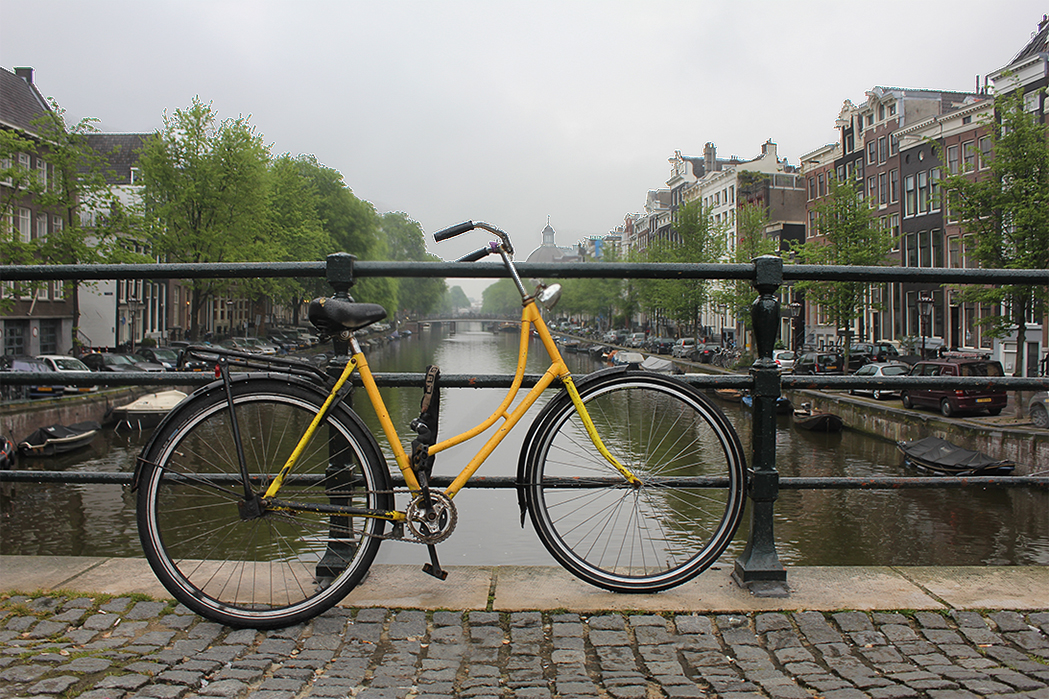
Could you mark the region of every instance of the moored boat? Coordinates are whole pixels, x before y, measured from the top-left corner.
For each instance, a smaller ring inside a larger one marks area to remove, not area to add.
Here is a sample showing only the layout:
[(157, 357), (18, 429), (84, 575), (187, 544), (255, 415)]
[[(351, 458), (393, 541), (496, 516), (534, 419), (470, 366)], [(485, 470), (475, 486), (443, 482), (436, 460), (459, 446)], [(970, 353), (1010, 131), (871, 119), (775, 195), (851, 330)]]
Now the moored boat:
[(740, 403), (744, 394), (741, 390), (733, 388), (717, 388), (713, 390), (713, 395), (720, 400), (727, 402)]
[(129, 426), (135, 429), (142, 429), (156, 426), (167, 413), (186, 397), (186, 393), (176, 390), (169, 390), (145, 395), (127, 404), (114, 408), (110, 414), (109, 419), (116, 422), (116, 427)]
[(796, 427), (809, 431), (828, 432), (840, 432), (844, 426), (843, 420), (838, 416), (830, 413), (813, 411), (810, 404), (806, 403), (793, 411), (793, 422)]
[(14, 442), (4, 435), (0, 435), (0, 470), (11, 469), (14, 464), (16, 449)]
[(58, 424), (40, 428), (18, 443), (18, 451), (22, 454), (28, 456), (51, 456), (71, 451), (87, 446), (97, 435), (102, 426), (93, 420), (66, 426)]
[(654, 356), (647, 356), (641, 364), (640, 368), (647, 371), (663, 374), (672, 374), (674, 370), (673, 362), (669, 360)]
[[(792, 413), (793, 409), (793, 405), (790, 400), (783, 396), (778, 396), (776, 403), (776, 414), (781, 415), (787, 415)], [(753, 400), (750, 394), (742, 395), (741, 401), (744, 406), (750, 408), (753, 404)]]
[(966, 449), (941, 438), (930, 436), (918, 440), (897, 442), (897, 447), (905, 457), (905, 463), (920, 469), (944, 475), (1003, 475), (1011, 473), (1015, 469), (1016, 463), (1010, 460), (996, 460), (982, 452)]

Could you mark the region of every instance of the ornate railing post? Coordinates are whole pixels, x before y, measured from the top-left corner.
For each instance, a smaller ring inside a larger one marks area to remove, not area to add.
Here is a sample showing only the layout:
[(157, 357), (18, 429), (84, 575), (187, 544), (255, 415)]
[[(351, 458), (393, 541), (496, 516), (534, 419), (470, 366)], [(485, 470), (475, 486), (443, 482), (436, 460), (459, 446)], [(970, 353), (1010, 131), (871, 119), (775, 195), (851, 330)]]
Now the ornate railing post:
[(733, 579), (757, 596), (776, 597), (787, 595), (786, 572), (778, 557), (773, 531), (774, 504), (779, 492), (779, 476), (775, 465), (777, 400), (781, 394), (779, 373), (772, 356), (780, 320), (779, 303), (776, 293), (783, 280), (783, 263), (780, 257), (768, 255), (755, 258), (755, 277), (753, 285), (760, 294), (752, 305), (751, 314), (757, 357), (749, 371), (754, 378), (753, 399), (752, 470), (749, 484), (752, 518), (750, 537), (744, 552), (734, 563)]

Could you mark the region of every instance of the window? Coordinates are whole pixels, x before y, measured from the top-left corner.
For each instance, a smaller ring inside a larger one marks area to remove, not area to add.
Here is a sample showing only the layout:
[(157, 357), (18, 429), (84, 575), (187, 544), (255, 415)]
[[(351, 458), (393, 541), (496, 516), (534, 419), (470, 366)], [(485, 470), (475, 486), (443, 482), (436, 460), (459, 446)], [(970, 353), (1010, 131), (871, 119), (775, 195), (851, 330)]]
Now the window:
[(878, 174), (878, 201), (879, 205), (885, 205), (888, 199), (887, 182), (887, 173), (883, 172)]
[(32, 235), (32, 218), (31, 211), (26, 208), (19, 208), (19, 219), (18, 224), (20, 235), (22, 242), (26, 243), (30, 242)]
[(52, 219), (52, 228), (54, 232), (58, 232), (63, 230), (63, 219), (59, 216), (55, 215)]
[(876, 152), (877, 145), (876, 141), (872, 140), (867, 143), (867, 164), (875, 164), (876, 160), (877, 150)]
[(975, 156), (974, 141), (969, 141), (962, 144), (962, 155), (963, 171), (971, 171), (975, 169)]
[(854, 134), (850, 132), (846, 134), (845, 139), (845, 147), (844, 149), (846, 154), (851, 153), (855, 151), (855, 139)]
[(957, 145), (952, 145), (947, 147), (947, 165), (949, 174), (958, 174), (959, 158), (958, 156), (959, 152)]
[(54, 281), (53, 284), (53, 292), (52, 296), (53, 300), (58, 301), (64, 300), (65, 296), (64, 297), (65, 283), (67, 282), (59, 281)]
[(917, 213), (921, 214), (926, 213), (929, 209), (929, 194), (928, 173), (924, 171), (917, 173)]
[(888, 148), (887, 141), (886, 137), (880, 137), (878, 140), (878, 163), (885, 163), (888, 158)]
[(37, 176), (38, 182), (41, 188), (46, 190), (48, 187), (48, 167), (46, 161), (38, 157), (37, 160)]
[(900, 217), (898, 213), (890, 214), (889, 221), (889, 227), (893, 240), (893, 251), (899, 251), (900, 247)]
[(812, 201), (815, 197), (815, 178), (809, 177), (807, 181), (808, 183), (808, 200)]
[(42, 240), (46, 239), (48, 230), (48, 215), (45, 213), (38, 213), (36, 219), (36, 223), (35, 238)]
[(917, 209), (916, 200), (915, 179), (913, 175), (909, 175), (905, 177), (904, 185), (905, 195), (905, 216), (911, 216), (915, 215)]
[(28, 327), (29, 321), (25, 320), (8, 320), (4, 322), (4, 354), (23, 355), (27, 354), (26, 340), (28, 335)]
[(957, 236), (952, 236), (948, 238), (948, 266), (955, 269), (963, 267), (963, 261), (961, 249), (961, 239)]
[(898, 154), (899, 150), (899, 145), (897, 136), (893, 133), (889, 138), (889, 152), (890, 156), (894, 156)]
[(943, 234), (941, 230), (934, 230), (930, 233), (932, 249), (932, 266), (939, 268), (944, 268)]
[(867, 200), (871, 202), (877, 201), (877, 177), (873, 175), (867, 178)]
[(826, 193), (824, 174), (822, 173), (817, 175), (817, 196), (821, 197), (825, 195)]
[(862, 158), (855, 160), (856, 168), (855, 172), (856, 178), (858, 183), (862, 184), (864, 175), (864, 163)]
[(985, 169), (989, 167), (992, 153), (992, 146), (990, 137), (980, 137), (979, 144), (979, 169)]
[(889, 172), (889, 203), (896, 203), (899, 201), (898, 188), (898, 184), (899, 174), (898, 169), (894, 169)]
[(845, 182), (845, 165), (839, 165), (836, 169), (836, 175), (839, 182)]
[(913, 233), (909, 233), (906, 237), (906, 243), (905, 266), (911, 267), (915, 267), (919, 266), (918, 261), (918, 245), (917, 234)]
[(889, 105), (888, 110), (889, 108), (889, 112), (888, 112), (890, 117), (895, 117), (897, 108), (895, 103)]
[(3, 171), (2, 179), (0, 179), (0, 184), (12, 186), (13, 182), (13, 179), (11, 175), (12, 162), (10, 158), (5, 157), (5, 158), (0, 159), (0, 171)]
[(930, 235), (928, 231), (921, 231), (917, 234), (919, 253), (919, 261), (917, 266), (924, 268), (931, 267), (932, 258), (931, 256)]
[(941, 208), (941, 192), (940, 185), (941, 173), (939, 168), (934, 168), (929, 171), (930, 189), (930, 211), (939, 211)]
[(40, 352), (43, 354), (58, 354), (58, 349), (59, 325), (61, 321), (56, 319), (42, 319), (39, 324), (40, 340)]
[(886, 114), (886, 110), (885, 105), (879, 105), (878, 110), (878, 121), (884, 121)]

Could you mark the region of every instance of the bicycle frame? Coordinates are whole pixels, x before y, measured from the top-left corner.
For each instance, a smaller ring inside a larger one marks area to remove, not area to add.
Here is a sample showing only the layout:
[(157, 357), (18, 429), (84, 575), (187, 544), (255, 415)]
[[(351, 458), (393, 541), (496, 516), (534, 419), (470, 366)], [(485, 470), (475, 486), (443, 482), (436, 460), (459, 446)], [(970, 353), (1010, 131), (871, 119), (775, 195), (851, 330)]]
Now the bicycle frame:
[[(632, 485), (640, 485), (640, 480), (616, 459), (603, 444), (580, 396), (569, 371), (554, 341), (539, 312), (534, 297), (524, 298), (518, 361), (513, 382), (504, 400), (488, 419), (472, 429), (428, 447), (428, 455), (434, 455), (478, 436), (503, 419), (503, 423), (467, 464), (444, 492), (450, 500), (464, 487), (488, 457), (548, 387), (558, 378), (563, 382), (584, 423), (587, 432), (596, 449)], [(319, 412), (305, 432), (288, 460), (262, 497), (272, 501), (280, 489), (286, 475), (293, 470), (295, 463), (313, 436), (343, 385), (357, 371), (410, 492), (416, 495), (422, 488), (411, 466), (400, 437), (390, 417), (363, 352), (352, 335), (350, 341), (351, 356)], [(538, 382), (512, 411), (508, 412), (520, 389), (527, 360), (529, 339), (532, 326), (536, 330), (551, 360), (551, 364)], [(405, 513), (345, 508), (345, 512), (395, 521), (405, 520)]]

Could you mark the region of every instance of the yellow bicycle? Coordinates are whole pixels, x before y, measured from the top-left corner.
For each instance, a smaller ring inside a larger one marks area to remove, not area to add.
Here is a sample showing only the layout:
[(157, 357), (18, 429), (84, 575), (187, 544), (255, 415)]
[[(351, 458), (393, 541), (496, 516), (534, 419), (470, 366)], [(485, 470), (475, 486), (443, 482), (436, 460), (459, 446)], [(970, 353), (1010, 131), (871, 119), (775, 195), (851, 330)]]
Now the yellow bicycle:
[[(593, 585), (619, 592), (655, 592), (688, 581), (713, 563), (731, 542), (744, 510), (747, 471), (739, 436), (720, 410), (689, 385), (671, 377), (618, 367), (573, 379), (536, 305), (552, 307), (561, 293), (558, 284), (527, 291), (514, 266), (509, 235), (488, 223), (468, 221), (435, 234), (439, 241), (480, 228), (496, 238), (463, 262), (498, 253), (523, 298), (519, 356), (513, 383), (501, 405), (485, 422), (457, 436), (438, 441), (440, 371), (428, 368), (419, 418), (411, 422), (416, 438), (406, 448), (392, 423), (366, 359), (352, 332), (386, 317), (381, 305), (354, 302), (346, 293), (312, 302), (309, 318), (326, 337), (341, 336), (351, 349), (338, 379), (304, 362), (204, 347), (191, 350), (215, 362), (218, 379), (187, 397), (158, 427), (139, 458), (134, 480), (140, 541), (155, 574), (176, 599), (203, 616), (233, 626), (268, 628), (296, 624), (327, 610), (362, 581), (384, 538), (421, 543), (429, 549), (428, 573), (444, 578), (435, 547), (452, 534), (458, 520), (454, 499), (506, 435), (553, 383), (561, 386), (530, 425), (521, 450), (516, 481), (523, 520), (526, 511), (546, 548), (567, 570)], [(405, 485), (396, 490), (380, 444), (346, 401), (355, 372), (377, 416)], [(430, 487), (435, 455), (489, 431), (496, 428), (447, 488)], [(533, 328), (549, 356), (549, 369), (516, 405)], [(402, 492), (406, 502), (399, 510), (394, 502)]]

